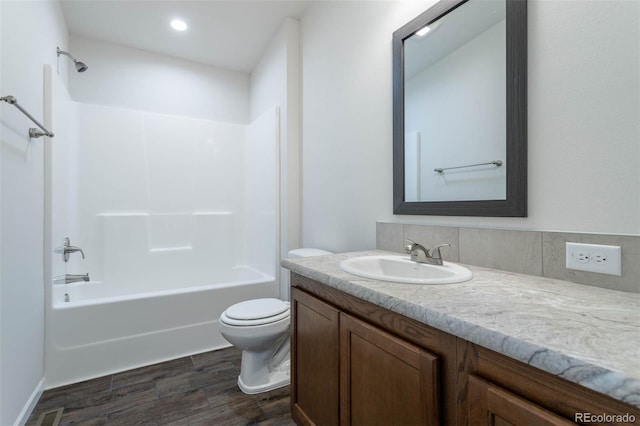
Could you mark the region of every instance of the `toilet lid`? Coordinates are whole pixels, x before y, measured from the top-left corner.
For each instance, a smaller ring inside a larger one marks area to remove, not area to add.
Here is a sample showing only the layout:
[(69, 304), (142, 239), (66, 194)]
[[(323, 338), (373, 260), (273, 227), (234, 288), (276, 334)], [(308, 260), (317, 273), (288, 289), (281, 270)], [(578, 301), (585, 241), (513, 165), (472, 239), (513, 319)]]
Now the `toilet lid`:
[(300, 248), (296, 249), (288, 251), (288, 257), (296, 258), (307, 257), (311, 257), (325, 255), (333, 254), (333, 253), (325, 250), (313, 248)]
[(273, 317), (281, 314), (285, 312), (289, 309), (289, 304), (281, 300), (273, 298), (264, 298), (260, 299), (255, 299), (242, 302), (232, 305), (224, 312), (228, 318), (239, 320), (254, 320)]

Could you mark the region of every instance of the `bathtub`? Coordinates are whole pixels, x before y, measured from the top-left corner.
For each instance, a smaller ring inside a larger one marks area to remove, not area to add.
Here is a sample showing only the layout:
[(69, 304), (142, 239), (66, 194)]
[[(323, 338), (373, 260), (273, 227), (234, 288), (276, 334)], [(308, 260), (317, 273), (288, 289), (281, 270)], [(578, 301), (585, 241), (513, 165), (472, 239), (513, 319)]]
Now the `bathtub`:
[(46, 388), (52, 388), (197, 353), (230, 346), (219, 333), (217, 323), (220, 314), (231, 304), (244, 300), (261, 297), (277, 297), (278, 287), (273, 277), (252, 268), (239, 266), (231, 268), (217, 268), (211, 273), (207, 284), (192, 285), (188, 282), (163, 283), (150, 281), (124, 285), (114, 282), (91, 282), (53, 285), (47, 318)]

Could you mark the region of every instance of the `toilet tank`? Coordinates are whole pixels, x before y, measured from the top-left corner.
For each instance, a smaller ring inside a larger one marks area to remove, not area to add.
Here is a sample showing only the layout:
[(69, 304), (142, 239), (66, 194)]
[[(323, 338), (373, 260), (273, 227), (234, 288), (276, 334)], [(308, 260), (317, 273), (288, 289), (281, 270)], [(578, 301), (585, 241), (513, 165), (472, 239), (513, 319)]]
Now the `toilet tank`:
[(299, 248), (297, 249), (293, 249), (288, 252), (288, 257), (293, 258), (311, 257), (324, 255), (333, 254), (332, 252), (320, 249), (314, 248)]

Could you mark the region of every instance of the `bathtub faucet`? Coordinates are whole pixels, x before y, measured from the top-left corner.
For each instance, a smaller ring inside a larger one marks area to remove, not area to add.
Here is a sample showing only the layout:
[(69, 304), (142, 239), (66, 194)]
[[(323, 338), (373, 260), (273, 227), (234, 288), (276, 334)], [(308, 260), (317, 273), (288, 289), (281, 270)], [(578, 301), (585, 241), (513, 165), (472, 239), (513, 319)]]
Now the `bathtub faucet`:
[(64, 262), (68, 262), (71, 253), (80, 252), (84, 260), (85, 257), (84, 252), (78, 247), (72, 246), (68, 237), (63, 240), (63, 245), (55, 249), (54, 252), (62, 254)]
[(55, 285), (56, 284), (67, 284), (77, 282), (89, 282), (90, 278), (88, 273), (84, 274), (66, 274), (54, 277), (53, 281)]

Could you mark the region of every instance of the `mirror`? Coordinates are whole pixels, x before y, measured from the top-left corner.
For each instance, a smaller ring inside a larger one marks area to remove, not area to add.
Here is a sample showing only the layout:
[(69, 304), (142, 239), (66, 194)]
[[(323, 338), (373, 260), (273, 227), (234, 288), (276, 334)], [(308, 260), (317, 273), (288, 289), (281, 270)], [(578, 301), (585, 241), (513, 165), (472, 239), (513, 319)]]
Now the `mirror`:
[(394, 214), (526, 217), (527, 140), (526, 81), (527, 54), (526, 47), (526, 0), (443, 0), (393, 33), (393, 120)]

